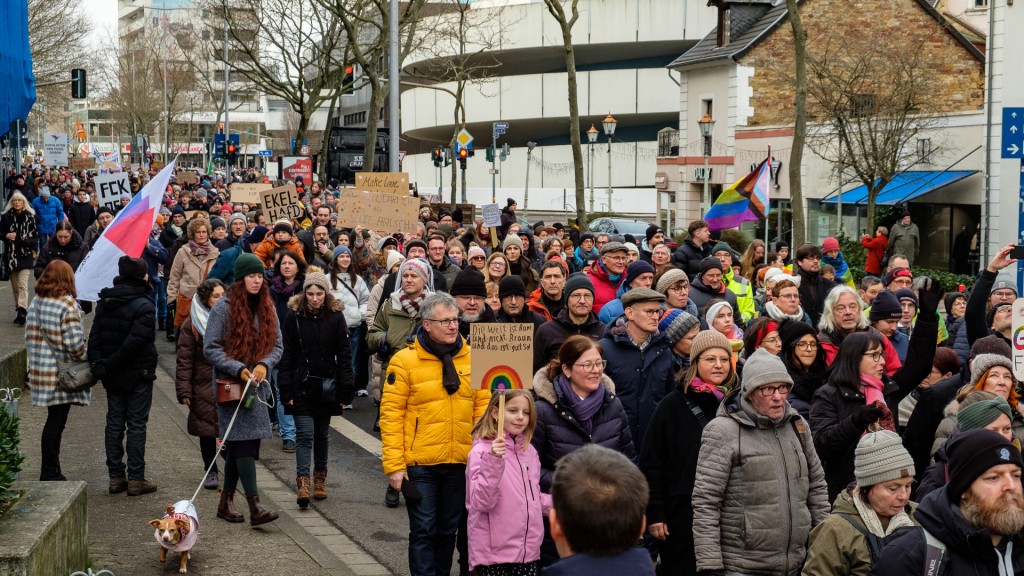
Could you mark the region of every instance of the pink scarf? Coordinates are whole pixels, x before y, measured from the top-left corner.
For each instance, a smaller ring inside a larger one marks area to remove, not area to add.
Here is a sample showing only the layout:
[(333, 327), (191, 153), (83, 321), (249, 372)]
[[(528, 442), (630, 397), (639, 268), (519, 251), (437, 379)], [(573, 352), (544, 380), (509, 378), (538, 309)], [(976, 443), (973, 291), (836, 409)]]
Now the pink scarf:
[(866, 399), (865, 404), (872, 404), (876, 402), (880, 402), (884, 405), (885, 403), (883, 393), (884, 384), (881, 379), (871, 376), (861, 374), (861, 387)]

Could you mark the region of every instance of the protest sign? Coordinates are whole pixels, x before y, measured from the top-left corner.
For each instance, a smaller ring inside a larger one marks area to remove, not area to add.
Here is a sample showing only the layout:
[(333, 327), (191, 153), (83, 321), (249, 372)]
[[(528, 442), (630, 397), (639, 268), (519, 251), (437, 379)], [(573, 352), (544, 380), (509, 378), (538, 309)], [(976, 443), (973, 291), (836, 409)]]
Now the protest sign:
[(471, 370), (472, 389), (488, 389), (493, 392), (514, 389), (532, 388), (533, 372), (533, 350), (534, 324), (474, 323), (470, 325), (470, 341), (472, 345)]
[(47, 133), (43, 142), (43, 147), (45, 162), (46, 165), (54, 167), (63, 166), (68, 166), (68, 138), (66, 133)]
[(96, 169), (96, 159), (92, 157), (83, 158), (79, 157), (74, 157), (71, 161), (71, 166), (73, 171), (78, 172), (82, 170)]
[(297, 177), (302, 176), (306, 187), (310, 186), (313, 181), (313, 162), (311, 157), (303, 157), (287, 156), (281, 158), (281, 173), (283, 179), (294, 181)]
[(129, 184), (128, 174), (124, 172), (119, 172), (115, 173), (98, 175), (94, 181), (97, 197), (99, 207), (107, 207), (116, 212), (121, 208), (120, 195), (124, 193), (132, 194)]
[(483, 204), (481, 207), (481, 211), (484, 224), (489, 227), (499, 227), (501, 224), (501, 211), (498, 204)]
[(1012, 355), (1013, 375), (1019, 382), (1024, 376), (1024, 343), (1021, 342), (1021, 335), (1024, 330), (1024, 298), (1016, 298), (1012, 304), (1012, 310), (1011, 327), (1013, 336)]
[(300, 204), (300, 199), (294, 184), (286, 184), (285, 186), (274, 188), (261, 192), (261, 204), (266, 215), (268, 223), (272, 223), (279, 219), (286, 219), (290, 220), (299, 218), (302, 214), (302, 208)]
[(358, 172), (355, 178), (355, 189), (368, 192), (386, 192), (399, 195), (409, 195), (409, 174), (401, 172)]
[(192, 171), (178, 171), (175, 175), (176, 183), (184, 185), (189, 185), (194, 184), (198, 182), (198, 177), (196, 173)]
[(261, 194), (273, 188), (272, 184), (255, 183), (249, 184), (235, 183), (230, 185), (230, 198), (232, 202), (240, 202), (252, 205), (260, 204), (262, 200)]
[(345, 187), (342, 191), (337, 205), (338, 225), (344, 227), (354, 227), (361, 224), (365, 229), (387, 234), (397, 231), (414, 231), (418, 222), (419, 199), (408, 195), (398, 195), (388, 192), (367, 192)]

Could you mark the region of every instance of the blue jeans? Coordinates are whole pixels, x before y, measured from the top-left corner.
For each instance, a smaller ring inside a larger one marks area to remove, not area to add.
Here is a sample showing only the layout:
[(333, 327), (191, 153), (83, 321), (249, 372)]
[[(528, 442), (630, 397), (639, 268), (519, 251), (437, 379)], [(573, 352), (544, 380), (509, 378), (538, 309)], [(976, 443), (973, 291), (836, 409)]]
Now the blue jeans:
[[(147, 426), (152, 400), (153, 384), (149, 382), (136, 384), (134, 389), (127, 393), (123, 393), (107, 390), (107, 410), (105, 434), (105, 442), (106, 460), (109, 476), (113, 478), (124, 477), (126, 469), (123, 459), (127, 451), (127, 476), (129, 480), (145, 480), (145, 453)], [(123, 442), (127, 430), (126, 447)]]
[(310, 454), (312, 450), (314, 470), (326, 470), (328, 465), (329, 433), (331, 416), (327, 415), (310, 416), (306, 415), (295, 415), (294, 419), (296, 436), (296, 476), (303, 477), (310, 477)]
[(166, 316), (167, 310), (167, 304), (166, 287), (161, 278), (157, 277), (156, 279), (149, 279), (154, 289), (154, 294), (157, 318), (162, 318)]
[(284, 410), (280, 397), (279, 389), (277, 385), (278, 375), (278, 370), (275, 369), (271, 371), (271, 380), (275, 403), (275, 407), (280, 434), (282, 441), (289, 440), (294, 441), (296, 437), (295, 421), (293, 416), (285, 414)]
[(466, 466), (462, 464), (439, 464), (430, 466), (410, 466), (407, 470), (408, 478), (423, 497), (418, 503), (407, 505), (410, 527), (409, 550), (410, 576), (446, 576), (450, 574), (456, 542), (456, 534), (465, 505), (465, 476)]

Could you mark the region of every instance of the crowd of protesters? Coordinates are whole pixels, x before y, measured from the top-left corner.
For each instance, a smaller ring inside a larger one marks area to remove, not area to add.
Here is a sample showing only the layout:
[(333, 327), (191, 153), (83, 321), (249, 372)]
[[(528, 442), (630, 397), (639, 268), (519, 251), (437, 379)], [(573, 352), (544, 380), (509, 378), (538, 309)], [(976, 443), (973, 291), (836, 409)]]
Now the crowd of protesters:
[[(254, 462), (274, 437), (296, 460), (296, 501), (303, 508), (328, 496), (329, 421), (352, 409), (375, 409), (382, 442), (385, 506), (408, 508), (410, 574), (449, 574), (456, 561), (462, 574), (696, 574), (709, 575), (1024, 574), (1021, 437), (1024, 413), (1011, 359), (1011, 303), (1018, 297), (1010, 245), (999, 250), (965, 293), (916, 273), (920, 238), (910, 216), (861, 240), (869, 261), (858, 282), (834, 237), (817, 244), (729, 245), (697, 219), (674, 252), (656, 224), (641, 237), (593, 234), (557, 223), (528, 225), (516, 216), (517, 201), (509, 197), (495, 231), (457, 210), (423, 204), (415, 230), (377, 231), (337, 219), (338, 183), (294, 181), (303, 203), (300, 217), (269, 222), (258, 207), (231, 201), (231, 183), (256, 179), (248, 171), (225, 179), (200, 175), (196, 184), (170, 183), (142, 258), (122, 258), (114, 285), (102, 293), (87, 345), (73, 275), (117, 210), (97, 206), (89, 175), (50, 170), (10, 177), (11, 195), (0, 218), (4, 265), (15, 295), (14, 323), (27, 326), (33, 404), (49, 407), (41, 442), (42, 480), (60, 480), (59, 442), (72, 405), (89, 405), (90, 392), (66, 393), (56, 383), (57, 361), (88, 360), (108, 391), (107, 456), (111, 493), (141, 494), (157, 490), (145, 476), (145, 421), (150, 408), (156, 333), (177, 344), (176, 397), (189, 408), (188, 431), (201, 439), (193, 470), (207, 488), (222, 490), (216, 516), (232, 523), (245, 520), (232, 501), (240, 482), (254, 526), (278, 518), (260, 504)], [(523, 323), (534, 330), (532, 391), (509, 393), (504, 400), (470, 386), (471, 326), (477, 323)], [(253, 385), (241, 411), (215, 403), (214, 384), (231, 378)], [(132, 175), (133, 192), (145, 185), (149, 175)], [(28, 297), (29, 274), (36, 276), (35, 298)]]

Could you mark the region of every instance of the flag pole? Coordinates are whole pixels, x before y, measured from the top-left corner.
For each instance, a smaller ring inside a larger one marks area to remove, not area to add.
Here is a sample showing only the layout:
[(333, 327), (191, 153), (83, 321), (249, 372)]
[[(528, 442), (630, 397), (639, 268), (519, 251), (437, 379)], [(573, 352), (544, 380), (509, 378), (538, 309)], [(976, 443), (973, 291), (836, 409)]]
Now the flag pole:
[(769, 239), (770, 209), (771, 172), (772, 168), (771, 146), (768, 144), (768, 159), (767, 159), (769, 171), (769, 183), (765, 190), (766, 198), (765, 230), (764, 235), (764, 241), (765, 245), (764, 252), (764, 263), (767, 264), (767, 255), (769, 251), (768, 246)]

